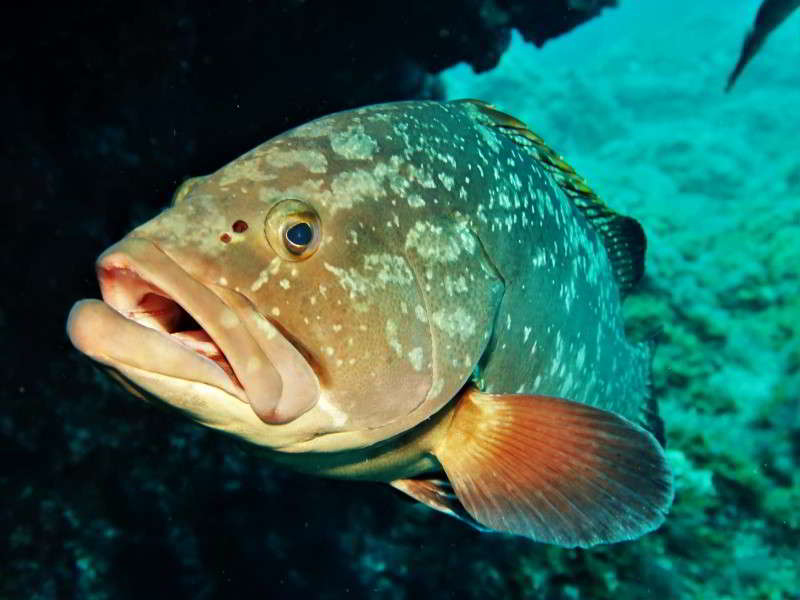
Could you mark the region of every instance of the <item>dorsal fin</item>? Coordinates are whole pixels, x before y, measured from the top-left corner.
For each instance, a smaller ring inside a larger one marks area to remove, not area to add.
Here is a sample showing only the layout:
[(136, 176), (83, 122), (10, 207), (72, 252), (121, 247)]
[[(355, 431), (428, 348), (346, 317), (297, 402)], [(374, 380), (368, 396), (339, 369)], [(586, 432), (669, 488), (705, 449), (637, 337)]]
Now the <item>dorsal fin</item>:
[(618, 214), (600, 200), (584, 179), (537, 135), (530, 130), (526, 124), (480, 100), (467, 99), (454, 101), (474, 105), (486, 119), (485, 124), (508, 136), (516, 143), (528, 149), (529, 153), (551, 174), (557, 183), (598, 233), (603, 241), (622, 295), (626, 295), (641, 278), (644, 272), (644, 260), (646, 248), (646, 238), (642, 227), (635, 219)]

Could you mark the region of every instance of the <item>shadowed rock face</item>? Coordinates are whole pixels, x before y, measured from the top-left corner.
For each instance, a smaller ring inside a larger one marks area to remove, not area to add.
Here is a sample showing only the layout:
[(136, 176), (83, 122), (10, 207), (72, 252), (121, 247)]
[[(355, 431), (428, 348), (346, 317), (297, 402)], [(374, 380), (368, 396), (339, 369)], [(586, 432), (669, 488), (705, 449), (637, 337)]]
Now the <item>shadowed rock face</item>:
[[(512, 27), (538, 46), (599, 14), (602, 8), (616, 4), (616, 0), (552, 0), (536, 2), (474, 0), (412, 1), (394, 3), (275, 0), (227, 7), (196, 9), (192, 4), (178, 1), (145, 8), (101, 4), (77, 11), (62, 6), (15, 20), (8, 47), (0, 55), (0, 63), (12, 87), (12, 111), (26, 113), (35, 138), (50, 142), (86, 143), (109, 157), (112, 147), (125, 146), (130, 163), (167, 153), (177, 164), (213, 135), (218, 153), (227, 157), (294, 124), (344, 108), (391, 100), (438, 96), (438, 89), (430, 75), (464, 60), (479, 72), (494, 67), (508, 44)], [(109, 131), (93, 132), (92, 123), (102, 123)], [(92, 144), (91, 136), (103, 137)], [(204, 162), (219, 163), (208, 156)]]
[[(332, 589), (351, 588), (354, 599), (373, 592), (359, 582), (358, 560), (372, 551), (360, 528), (381, 538), (415, 511), (396, 518), (406, 505), (386, 503), (386, 492), (366, 488), (357, 498), (350, 488), (324, 482), (304, 483), (298, 497), (280, 492), (298, 486), (257, 460), (237, 453), (229, 439), (209, 435), (145, 407), (108, 384), (98, 391), (94, 370), (71, 351), (63, 332), (63, 318), (73, 298), (98, 295), (91, 262), (98, 251), (162, 208), (184, 177), (208, 172), (275, 134), (321, 114), (380, 101), (439, 96), (434, 73), (461, 60), (482, 71), (494, 67), (507, 46), (512, 26), (538, 45), (592, 17), (612, 2), (516, 1), (303, 2), (278, 0), (213, 8), (182, 1), (139, 6), (134, 3), (101, 3), (80, 7), (52, 5), (33, 14), (9, 16), (0, 49), (4, 86), (0, 107), (5, 118), (2, 143), (3, 206), (14, 207), (5, 220), (0, 263), (5, 293), (0, 315), (4, 344), (0, 364), (3, 397), (0, 439), (6, 464), (0, 482), (8, 510), (0, 521), (0, 553), (7, 558), (0, 581), (0, 596), (127, 598), (150, 593), (155, 586), (174, 597), (216, 597), (270, 589), (290, 597), (314, 589), (310, 578), (324, 579)], [(433, 546), (408, 567), (423, 596), (438, 591), (442, 557)], [(456, 523), (439, 526), (454, 544), (464, 547), (473, 534)], [(306, 573), (309, 550), (329, 548), (327, 557)], [(385, 515), (364, 508), (371, 494)], [(401, 538), (425, 525), (425, 518), (418, 519)], [(412, 576), (397, 573), (401, 586)]]

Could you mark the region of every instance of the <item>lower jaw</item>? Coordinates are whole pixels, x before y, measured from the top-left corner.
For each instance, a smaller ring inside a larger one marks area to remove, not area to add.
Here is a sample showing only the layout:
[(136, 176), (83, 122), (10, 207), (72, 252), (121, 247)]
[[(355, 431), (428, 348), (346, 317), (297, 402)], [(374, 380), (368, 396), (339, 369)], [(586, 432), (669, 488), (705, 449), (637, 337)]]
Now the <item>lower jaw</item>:
[(221, 350), (207, 333), (201, 329), (176, 332), (169, 335), (174, 339), (194, 352), (215, 362), (228, 376), (236, 386), (243, 389), (242, 385), (229, 362)]

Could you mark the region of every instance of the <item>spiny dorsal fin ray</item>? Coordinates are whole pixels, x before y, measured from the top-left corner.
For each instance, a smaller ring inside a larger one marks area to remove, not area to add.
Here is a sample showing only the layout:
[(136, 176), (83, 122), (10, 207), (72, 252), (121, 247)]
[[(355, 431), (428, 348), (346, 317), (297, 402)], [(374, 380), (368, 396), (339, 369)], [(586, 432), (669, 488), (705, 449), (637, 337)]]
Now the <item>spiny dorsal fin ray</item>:
[(480, 100), (467, 99), (456, 101), (472, 104), (486, 117), (485, 124), (509, 136), (513, 141), (526, 148), (533, 157), (550, 173), (561, 188), (600, 235), (606, 249), (622, 295), (626, 295), (641, 278), (644, 272), (644, 259), (646, 248), (646, 238), (642, 227), (635, 219), (618, 214), (599, 199), (583, 178), (537, 135), (528, 129), (524, 123)]

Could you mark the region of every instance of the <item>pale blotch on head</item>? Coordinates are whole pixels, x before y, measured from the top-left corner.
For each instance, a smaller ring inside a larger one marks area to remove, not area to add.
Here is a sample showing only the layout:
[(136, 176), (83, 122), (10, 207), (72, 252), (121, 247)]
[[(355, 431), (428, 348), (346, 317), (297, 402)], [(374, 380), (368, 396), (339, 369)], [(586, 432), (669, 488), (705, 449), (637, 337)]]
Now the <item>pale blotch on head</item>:
[(334, 427), (339, 427), (345, 424), (348, 419), (347, 413), (331, 403), (326, 393), (322, 393), (317, 402), (319, 409), (330, 416)]
[(386, 196), (386, 191), (379, 180), (369, 171), (359, 169), (350, 171), (345, 171), (335, 176), (330, 185), (332, 196), (334, 202), (332, 208), (337, 209), (351, 208), (356, 204), (370, 200), (375, 200)]
[(259, 201), (270, 205), (274, 204), (277, 200), (287, 198), (314, 198), (321, 206), (326, 206), (330, 203), (331, 197), (331, 192), (327, 188), (327, 181), (323, 179), (313, 179), (309, 177), (304, 179), (295, 185), (288, 186), (279, 190), (275, 188), (265, 187), (259, 190), (258, 195)]
[(225, 166), (219, 173), (218, 185), (222, 188), (226, 188), (233, 185), (240, 184), (244, 181), (263, 183), (277, 179), (277, 175), (264, 168), (260, 156), (263, 146), (257, 148)]
[(240, 322), (238, 317), (233, 311), (229, 309), (224, 309), (220, 316), (220, 322), (223, 327), (229, 329), (236, 327)]
[(454, 310), (441, 310), (434, 313), (431, 317), (433, 324), (448, 336), (457, 338), (463, 342), (468, 340), (474, 335), (476, 328), (475, 318), (462, 307), (458, 307)]
[(265, 154), (265, 160), (271, 167), (278, 168), (283, 168), (295, 165), (299, 165), (304, 167), (309, 171), (313, 173), (325, 173), (328, 167), (327, 158), (323, 153), (316, 150), (308, 149), (303, 150), (297, 149), (293, 149), (287, 150), (279, 148), (273, 148)]
[(408, 195), (407, 200), (409, 206), (413, 208), (421, 208), (425, 206), (426, 202), (420, 195), (412, 193)]
[(272, 339), (278, 335), (278, 332), (274, 325), (265, 317), (256, 311), (254, 314), (254, 319), (256, 326), (260, 332), (263, 332), (268, 340)]
[(448, 192), (452, 190), (455, 182), (454, 178), (446, 173), (440, 172), (438, 175), (439, 180), (441, 181), (445, 188)]
[(266, 269), (262, 269), (258, 276), (253, 282), (250, 287), (251, 292), (257, 292), (262, 286), (268, 282), (269, 278), (269, 268), (264, 268)]
[(334, 266), (326, 262), (323, 267), (335, 276), (340, 286), (347, 291), (350, 299), (359, 302), (353, 305), (358, 310), (362, 310), (385, 289), (390, 286), (408, 286), (414, 283), (414, 275), (403, 256), (385, 253), (364, 255), (362, 269), (351, 267), (347, 269)]
[(354, 160), (364, 160), (372, 157), (378, 147), (377, 142), (371, 137), (365, 133), (364, 126), (360, 124), (356, 124), (348, 127), (346, 131), (333, 133), (330, 136), (331, 146), (334, 152), (347, 159)]
[[(190, 194), (180, 205), (136, 228), (138, 233), (170, 246), (190, 247), (210, 257), (217, 257), (226, 251), (227, 245), (220, 242), (219, 234), (228, 230), (230, 223), (229, 216), (213, 196), (206, 194)], [(169, 214), (169, 218), (162, 217)]]
[(256, 292), (265, 284), (269, 281), (270, 276), (276, 275), (280, 269), (282, 261), (278, 257), (274, 257), (270, 262), (268, 266), (261, 270), (256, 278), (251, 285), (250, 288), (251, 292)]
[(416, 371), (420, 371), (422, 369), (423, 359), (423, 351), (421, 347), (416, 347), (409, 351), (407, 355), (410, 362), (412, 366)]
[(389, 345), (395, 352), (398, 356), (402, 356), (403, 349), (398, 339), (398, 328), (396, 323), (391, 319), (387, 319), (385, 330), (387, 340)]
[(415, 306), (415, 314), (418, 320), (422, 322), (427, 323), (428, 319), (424, 307), (419, 304)]
[(423, 221), (417, 221), (407, 234), (404, 248), (415, 250), (421, 258), (443, 263), (452, 262), (458, 259), (462, 249), (456, 240), (449, 236), (442, 235), (442, 228), (429, 222)]

